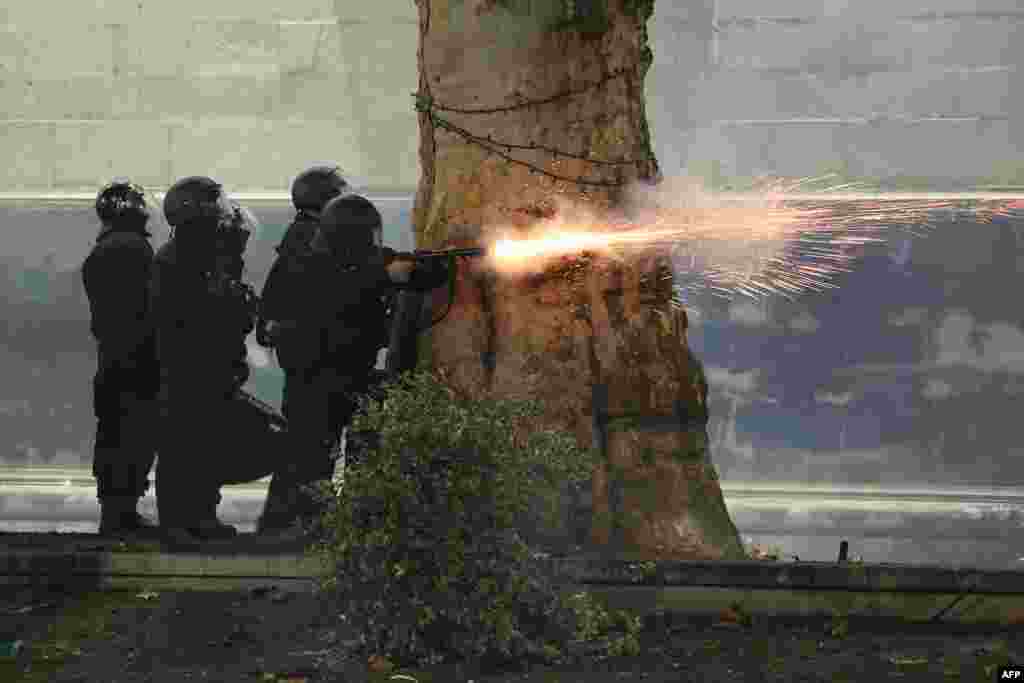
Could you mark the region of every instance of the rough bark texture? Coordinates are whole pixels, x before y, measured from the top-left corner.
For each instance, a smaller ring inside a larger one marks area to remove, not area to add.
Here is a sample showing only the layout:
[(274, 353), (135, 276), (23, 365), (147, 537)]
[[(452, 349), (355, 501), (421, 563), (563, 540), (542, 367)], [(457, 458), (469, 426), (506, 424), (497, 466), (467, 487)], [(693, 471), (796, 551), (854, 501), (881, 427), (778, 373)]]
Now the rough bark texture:
[[(558, 197), (598, 210), (620, 209), (624, 198), (618, 190), (556, 180), (500, 158), (438, 123), (436, 116), (485, 140), (544, 146), (595, 159), (640, 159), (636, 164), (608, 166), (532, 150), (498, 150), (556, 175), (617, 183), (657, 179), (658, 170), (651, 151), (644, 107), (643, 80), (650, 61), (645, 25), (653, 3), (633, 0), (582, 0), (541, 3), (512, 0), (418, 0), (421, 26), (419, 100), (433, 108), (420, 114), (422, 176), (416, 206), (417, 241), (426, 247), (475, 243), (485, 237), (479, 226), (520, 226), (526, 235), (532, 222), (555, 215)], [(685, 313), (672, 310), (665, 263), (656, 255), (624, 261), (580, 255), (532, 276), (492, 276), (461, 267), (454, 307), (444, 322), (430, 333), (431, 362), (468, 394), (541, 398), (548, 404), (550, 425), (571, 429), (583, 445), (592, 446), (591, 389), (595, 382), (609, 386), (609, 413), (668, 414), (678, 400), (696, 406), (703, 402), (703, 371), (687, 349)], [(658, 434), (633, 430), (627, 425), (609, 433), (607, 463), (594, 473), (592, 542), (652, 557), (700, 558), (739, 557), (743, 553), (707, 453), (707, 439), (701, 431)], [(625, 73), (583, 92), (545, 104), (492, 113), (456, 113), (442, 108), (494, 108), (547, 98), (600, 80), (622, 69)], [(607, 493), (612, 479), (624, 486), (622, 535), (613, 535)], [(493, 371), (480, 361), (486, 350), (497, 354)]]

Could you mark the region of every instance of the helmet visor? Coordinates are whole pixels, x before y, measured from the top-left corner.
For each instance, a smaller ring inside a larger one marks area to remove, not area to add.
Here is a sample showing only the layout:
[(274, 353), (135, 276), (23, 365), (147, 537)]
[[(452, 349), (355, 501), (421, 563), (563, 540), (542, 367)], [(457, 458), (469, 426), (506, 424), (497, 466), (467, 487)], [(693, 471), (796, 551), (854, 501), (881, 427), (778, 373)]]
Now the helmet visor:
[(221, 191), (218, 196), (216, 204), (217, 212), (219, 219), (220, 227), (226, 227), (232, 225), (235, 219), (236, 208), (240, 205), (225, 191)]
[(259, 221), (253, 212), (228, 195), (222, 195), (224, 202), (222, 206), (227, 212), (220, 226), (221, 242), (230, 249), (240, 251), (244, 250), (249, 238), (253, 232), (259, 229)]

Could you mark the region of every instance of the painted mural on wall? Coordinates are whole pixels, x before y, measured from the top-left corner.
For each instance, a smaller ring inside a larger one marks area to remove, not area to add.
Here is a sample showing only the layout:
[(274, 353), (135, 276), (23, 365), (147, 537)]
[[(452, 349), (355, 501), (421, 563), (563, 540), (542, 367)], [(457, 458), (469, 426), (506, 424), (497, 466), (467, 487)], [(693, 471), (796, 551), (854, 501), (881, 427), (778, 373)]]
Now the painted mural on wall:
[[(0, 227), (7, 246), (0, 258), (0, 375), (5, 379), (0, 385), (0, 465), (80, 465), (89, 461), (93, 431), (91, 383), (95, 367), (95, 346), (89, 331), (89, 309), (81, 283), (79, 268), (99, 227), (92, 210), (88, 205), (75, 207), (0, 206)], [(261, 222), (260, 231), (249, 240), (246, 279), (260, 289), (272, 261), (274, 250), (294, 212), (288, 206), (256, 209)], [(283, 377), (273, 357), (251, 339), (247, 342), (252, 373), (247, 387), (264, 400), (279, 406)], [(385, 220), (385, 241), (394, 248), (411, 249), (410, 217), (411, 199), (403, 202), (383, 201), (377, 203)], [(166, 228), (156, 221), (153, 230), (156, 247), (168, 238)]]
[[(691, 300), (691, 345), (706, 366), (710, 383), (711, 433), (714, 458), (725, 479), (786, 481), (955, 484), (1024, 482), (1024, 448), (1016, 437), (1018, 417), (1024, 408), (1024, 314), (1016, 310), (1008, 287), (1024, 270), (1024, 220), (1001, 220), (988, 226), (949, 218), (915, 238), (893, 225), (887, 243), (870, 246), (833, 290), (786, 299)], [(5, 322), (0, 350), (0, 461), (4, 464), (79, 464), (87, 461), (93, 430), (89, 387), (95, 359), (75, 264), (85, 255), (88, 237), (76, 253), (39, 244), (39, 264), (50, 263), (47, 287), (25, 291), (23, 285), (41, 275), (9, 258), (4, 262), (0, 308)], [(73, 230), (94, 234), (88, 208), (57, 212), (0, 213), (0, 226), (43, 237)], [(287, 208), (257, 210), (263, 229), (249, 244), (248, 278), (261, 286), (280, 233), (291, 216)], [(252, 343), (250, 389), (272, 404), (280, 401), (281, 375), (272, 357)], [(382, 203), (388, 244), (409, 249), (411, 200)]]
[[(73, 20), (56, 26), (41, 3), (18, 3), (6, 16), (10, 71), (0, 89), (16, 107), (0, 115), (0, 144), (19, 162), (0, 170), (0, 192), (90, 188), (129, 168), (152, 187), (167, 186), (174, 176), (202, 169), (237, 189), (285, 188), (289, 175), (320, 156), (328, 139), (332, 156), (375, 185), (412, 187), (418, 177), (415, 118), (409, 93), (415, 89), (416, 7), (408, 0), (360, 4), (358, 22), (347, 20), (343, 3), (231, 3), (220, 18), (208, 16), (208, 3), (174, 7), (172, 15), (206, 17), (176, 23), (157, 1), (140, 3), (126, 16), (91, 16), (98, 30), (81, 32)], [(888, 243), (869, 248), (837, 290), (787, 301), (694, 302), (690, 345), (708, 367), (714, 456), (725, 478), (874, 482), (1024, 482), (1024, 462), (1015, 429), (1024, 399), (1024, 317), (1015, 309), (1022, 268), (1022, 221), (983, 226), (959, 219), (911, 240), (894, 228)], [(655, 152), (666, 174), (693, 172), (721, 185), (764, 173), (802, 177), (830, 171), (842, 178), (896, 178), (903, 187), (958, 185), (1024, 186), (1024, 140), (1021, 136), (1024, 48), (1019, 0), (860, 0), (706, 0), (686, 3), (658, 0), (650, 28), (655, 60), (646, 87)], [(0, 206), (0, 334), (0, 464), (81, 463), (87, 460), (93, 431), (89, 385), (95, 361), (77, 270), (96, 232), (95, 219), (85, 207)], [(249, 243), (249, 279), (259, 286), (290, 212), (285, 207), (257, 210), (264, 230)], [(251, 388), (267, 401), (279, 402), (280, 377), (272, 358), (254, 347)], [(409, 248), (409, 201), (382, 204), (395, 246)], [(75, 34), (68, 51), (44, 49), (44, 37), (65, 29)], [(86, 74), (81, 63), (81, 55), (100, 56)]]

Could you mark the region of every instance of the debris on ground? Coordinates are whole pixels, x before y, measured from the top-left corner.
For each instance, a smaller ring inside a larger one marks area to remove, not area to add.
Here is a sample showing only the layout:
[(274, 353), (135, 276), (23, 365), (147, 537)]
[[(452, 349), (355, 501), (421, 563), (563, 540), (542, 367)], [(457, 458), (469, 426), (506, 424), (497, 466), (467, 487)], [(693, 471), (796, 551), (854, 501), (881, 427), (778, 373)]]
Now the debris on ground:
[[(713, 617), (651, 619), (639, 634), (640, 656), (610, 656), (593, 643), (572, 643), (561, 663), (508, 674), (437, 674), (403, 667), (384, 656), (359, 654), (364, 639), (342, 617), (341, 609), (319, 595), (264, 588), (230, 593), (166, 591), (144, 598), (149, 591), (78, 596), (18, 596), (0, 616), (0, 679), (39, 683), (104, 680), (113, 683), (176, 683), (185, 680), (327, 683), (363, 681), (406, 683), (468, 683), (546, 683), (556, 676), (560, 683), (609, 683), (622, 680), (643, 680), (647, 683), (708, 682), (749, 679), (763, 681), (855, 681), (896, 677), (905, 680), (975, 680), (1024, 655), (1024, 629), (1018, 626), (969, 627), (952, 624), (920, 624), (851, 617), (843, 619), (750, 619), (737, 605)], [(14, 670), (14, 651), (20, 652), (19, 669)], [(273, 595), (288, 595), (284, 601), (274, 601)], [(711, 630), (717, 624), (730, 624), (721, 630)]]

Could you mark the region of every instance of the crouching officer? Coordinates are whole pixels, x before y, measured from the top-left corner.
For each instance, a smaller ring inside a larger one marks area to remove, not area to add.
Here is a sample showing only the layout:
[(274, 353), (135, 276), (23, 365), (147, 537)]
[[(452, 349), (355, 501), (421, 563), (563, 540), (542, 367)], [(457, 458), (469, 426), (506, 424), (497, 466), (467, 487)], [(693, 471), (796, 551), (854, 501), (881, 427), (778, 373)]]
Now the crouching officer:
[(302, 487), (332, 477), (334, 464), (330, 453), (358, 408), (358, 398), (369, 392), (380, 379), (375, 367), (379, 351), (389, 342), (388, 304), (395, 289), (431, 290), (447, 283), (448, 274), (442, 263), (421, 264), (382, 245), (382, 218), (372, 203), (359, 195), (337, 196), (324, 207), (316, 235), (291, 288), (295, 298), (290, 302), (291, 318), (283, 324), (276, 349), (281, 366), (293, 368), (293, 383), (290, 389), (289, 435), (293, 445), (287, 465), (274, 474), (258, 529), (262, 534), (286, 529), (297, 519), (307, 522), (321, 512)]
[(149, 307), (150, 284), (154, 254), (147, 225), (150, 216), (143, 188), (126, 180), (117, 180), (104, 187), (96, 198), (95, 209), (102, 226), (98, 239), (82, 266), (82, 277), (90, 308), (92, 333), (98, 344), (98, 368), (93, 381), (94, 412), (97, 420), (93, 466), (101, 508), (100, 534), (149, 531), (155, 526), (137, 512), (137, 504), (148, 488), (148, 475), (155, 458), (156, 399), (160, 381), (153, 324)]
[(231, 201), (219, 183), (207, 177), (195, 176), (176, 181), (164, 197), (164, 213), (173, 230), (172, 238), (156, 255), (152, 293), (159, 355), (162, 367), (164, 420), (156, 478), (157, 502), (161, 525), (170, 541), (184, 545), (207, 539), (229, 538), (237, 534), (233, 526), (221, 523), (216, 517), (220, 487), (226, 481), (224, 461), (237, 450), (231, 441), (235, 394), (248, 378), (245, 338), (254, 327), (254, 299), (233, 275), (240, 274), (241, 254), (230, 254), (231, 247), (244, 249), (245, 238), (236, 234), (239, 229), (239, 207)]

